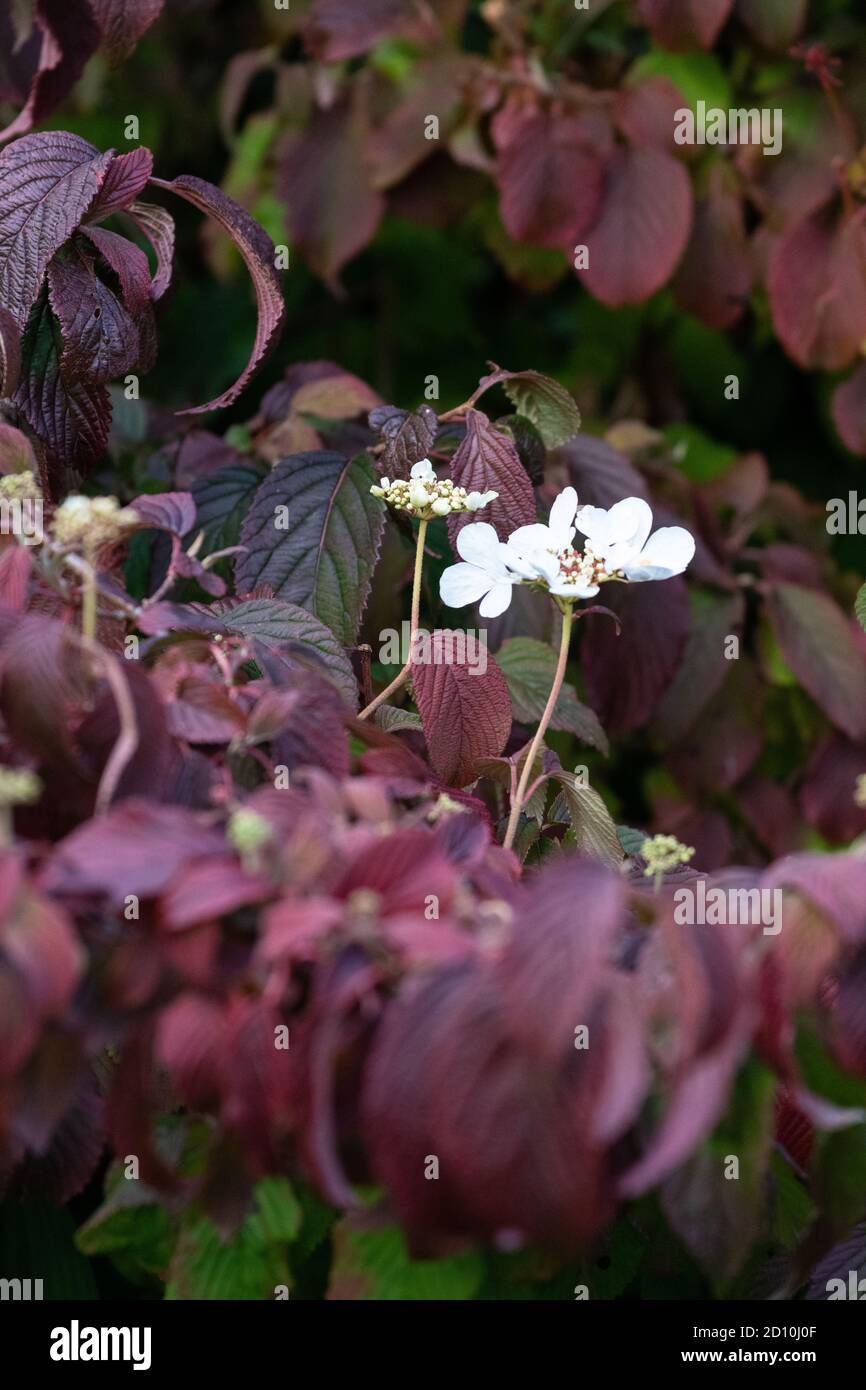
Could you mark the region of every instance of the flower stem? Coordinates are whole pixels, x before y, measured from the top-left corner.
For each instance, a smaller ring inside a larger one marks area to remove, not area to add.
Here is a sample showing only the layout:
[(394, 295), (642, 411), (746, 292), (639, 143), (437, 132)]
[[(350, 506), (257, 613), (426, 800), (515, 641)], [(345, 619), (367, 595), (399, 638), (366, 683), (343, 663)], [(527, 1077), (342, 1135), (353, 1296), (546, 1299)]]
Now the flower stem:
[(562, 630), (558, 661), (551, 690), (537, 730), (529, 749), (518, 785), (516, 795), (512, 800), (510, 815), (503, 845), (507, 850), (512, 847), (535, 760), (556, 705), (565, 675), (573, 620), (573, 610), (570, 604), (563, 608)]
[(409, 649), (407, 662), (394, 680), (361, 711), (358, 718), (363, 720), (368, 717), (397, 690), (407, 681), (411, 670), (415, 635), (419, 627), (421, 587), (425, 539), (428, 521), (422, 518), (419, 523), (414, 567)]
[(85, 554), (86, 566), (82, 573), (83, 582), (82, 587), (82, 634), (86, 642), (94, 643), (96, 635), (97, 607), (96, 576), (94, 568), (94, 558), (88, 547)]

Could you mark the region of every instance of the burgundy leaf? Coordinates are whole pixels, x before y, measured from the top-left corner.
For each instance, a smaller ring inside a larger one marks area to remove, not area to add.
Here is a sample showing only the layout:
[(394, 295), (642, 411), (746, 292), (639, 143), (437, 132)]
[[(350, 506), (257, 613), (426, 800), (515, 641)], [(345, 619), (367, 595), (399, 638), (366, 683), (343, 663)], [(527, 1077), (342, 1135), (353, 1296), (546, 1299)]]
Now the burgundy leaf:
[(514, 90), (492, 122), (492, 136), (497, 153), (496, 180), (500, 190), (502, 222), (511, 237), (540, 246), (570, 250), (596, 216), (602, 191), (604, 166), (595, 145), (592, 128), (587, 120), (555, 106), (542, 106), (527, 89)]
[[(454, 484), (470, 491), (496, 491), (499, 495), (484, 509), (483, 519), (495, 528), (500, 538), (504, 540), (516, 529), (536, 521), (536, 508), (532, 485), (523, 467), (511, 436), (497, 430), (483, 412), (472, 409), (466, 415), (466, 434), (452, 459), (451, 474)], [(477, 519), (472, 513), (448, 517), (449, 536), (453, 546), (462, 527)]]
[(829, 595), (796, 585), (784, 584), (774, 587), (768, 601), (768, 610), (774, 634), (784, 658), (802, 685), (832, 722), (855, 742), (866, 741), (866, 659), (855, 637), (853, 628)]
[(59, 322), (63, 341), (60, 371), (66, 381), (93, 386), (103, 385), (139, 365), (142, 354), (140, 335), (135, 322), (112, 292), (96, 275), (93, 260), (76, 245), (74, 249), (53, 259), (48, 271), (49, 297), (51, 306)]
[(678, 263), (688, 239), (692, 217), (692, 197), (689, 176), (681, 164), (666, 152), (647, 146), (642, 148), (618, 149), (609, 163), (599, 216), (583, 238), (588, 250), (588, 268), (577, 270), (590, 293), (610, 307), (641, 303), (667, 282)]
[(176, 194), (216, 220), (231, 237), (243, 257), (252, 277), (258, 308), (257, 331), (248, 363), (238, 380), (218, 397), (202, 406), (192, 407), (180, 413), (199, 413), (228, 406), (240, 395), (254, 373), (278, 340), (284, 323), (285, 307), (275, 266), (276, 260), (275, 248), (269, 237), (248, 213), (219, 189), (206, 181), (190, 176), (182, 175), (171, 181), (152, 179), (153, 184)]
[(130, 505), (148, 526), (169, 532), (179, 537), (183, 537), (194, 528), (196, 517), (196, 508), (192, 493), (181, 491), (156, 494), (147, 494), (137, 497)]
[(369, 413), (369, 426), (381, 433), (385, 445), (380, 461), (382, 474), (390, 478), (408, 478), (413, 465), (427, 457), (435, 441), (438, 428), (438, 418), (430, 406), (422, 406), (412, 413), (389, 406), (380, 406)]
[(152, 174), (153, 158), (150, 151), (143, 146), (122, 155), (115, 156), (109, 166), (102, 186), (89, 212), (87, 220), (91, 222), (101, 221), (111, 214), (127, 210), (144, 189)]
[(845, 845), (866, 832), (866, 809), (855, 802), (857, 779), (866, 769), (866, 746), (854, 744), (839, 734), (831, 733), (820, 743), (806, 767), (805, 776), (799, 792), (800, 803), (807, 820), (826, 840)]
[(554, 462), (563, 464), (568, 472), (568, 480), (577, 490), (580, 505), (592, 505), (607, 509), (627, 496), (634, 496), (649, 500), (649, 494), (643, 478), (628, 458), (603, 440), (583, 433), (562, 446), (554, 456)]
[(634, 146), (651, 145), (669, 152), (682, 154), (682, 150), (675, 143), (676, 113), (686, 105), (682, 93), (668, 78), (651, 77), (621, 89), (617, 94), (614, 115), (618, 128)]
[(126, 238), (100, 227), (84, 227), (83, 232), (118, 277), (123, 302), (130, 315), (135, 318), (143, 313), (150, 303), (152, 289), (149, 264), (143, 251)]
[(335, 62), (363, 54), (383, 39), (406, 39), (424, 43), (436, 37), (436, 27), (431, 10), (420, 7), (409, 0), (366, 0), (363, 5), (349, 3), (345, 0), (314, 0), (308, 14), (304, 35), (305, 45), (313, 57), (326, 62)]
[(103, 182), (114, 152), (101, 153), (79, 137), (63, 132), (50, 132), (23, 137), (0, 152), (0, 300), (23, 330), (37, 297), (50, 259), (69, 238), (86, 215)]
[(152, 245), (157, 259), (157, 270), (152, 282), (151, 295), (157, 301), (165, 292), (171, 280), (175, 239), (175, 225), (170, 213), (157, 205), (135, 201), (126, 210), (126, 214)]
[(840, 218), (826, 207), (792, 224), (779, 240), (769, 265), (768, 284), (773, 321), (778, 335), (787, 352), (801, 367), (834, 371), (844, 368), (857, 357), (866, 334), (866, 208)]
[(798, 36), (806, 20), (808, 0), (736, 0), (736, 14), (747, 26), (757, 40), (768, 48), (778, 50), (787, 49)]
[(498, 756), (503, 751), (511, 729), (512, 715), (507, 683), (499, 668), (489, 656), (486, 673), (482, 674), (447, 660), (453, 650), (450, 635), (442, 631), (430, 634), (431, 661), (412, 665), (412, 677), (414, 694), (422, 719), (431, 762), (437, 774), (444, 782), (463, 787), (476, 776), (475, 767), (478, 759)]
[(0, 143), (30, 130), (34, 124), (44, 119), (68, 94), (81, 75), (88, 60), (98, 47), (100, 35), (89, 0), (37, 0), (33, 20), (33, 27), (23, 56), (25, 68), (29, 67), (26, 101), (17, 118), (0, 133)]
[(121, 907), (127, 894), (133, 893), (144, 898), (158, 896), (179, 868), (200, 858), (219, 853), (225, 848), (222, 835), (179, 808), (130, 799), (100, 817), (83, 824), (58, 844), (44, 873), (45, 889), (55, 894), (91, 894), (103, 896)]
[(862, 457), (866, 455), (866, 362), (860, 362), (849, 377), (838, 385), (832, 397), (832, 413), (835, 426), (846, 447), (852, 452)]
[(676, 50), (690, 47), (695, 43), (704, 48), (712, 47), (732, 9), (735, 0), (637, 0), (638, 14), (651, 29), (655, 40), (660, 46)]
[(0, 397), (7, 398), (14, 396), (20, 378), (21, 362), (21, 335), (17, 322), (9, 311), (0, 304)]
[(145, 32), (154, 22), (162, 11), (164, 0), (87, 0), (101, 29), (101, 47), (112, 65), (117, 65), (130, 55)]
[(674, 282), (674, 289), (679, 306), (694, 314), (710, 328), (727, 329), (740, 318), (746, 305), (754, 274), (746, 237), (743, 204), (727, 164), (719, 163), (711, 171), (706, 192), (697, 203), (691, 237)]
[(679, 577), (657, 584), (637, 584), (626, 587), (607, 603), (619, 614), (623, 631), (617, 636), (614, 622), (604, 615), (592, 615), (585, 620), (581, 648), (581, 661), (589, 704), (598, 712), (605, 729), (626, 732), (645, 724), (674, 678), (685, 648), (690, 626), (688, 598), (683, 580)]
[(289, 136), (281, 152), (278, 173), (279, 194), (287, 207), (287, 223), (292, 241), (306, 256), (312, 268), (330, 286), (335, 288), (341, 268), (371, 240), (384, 211), (384, 198), (372, 186), (372, 174), (366, 163), (367, 119), (360, 88), (356, 85), (353, 99), (336, 101), (329, 109), (316, 111), (307, 130)]

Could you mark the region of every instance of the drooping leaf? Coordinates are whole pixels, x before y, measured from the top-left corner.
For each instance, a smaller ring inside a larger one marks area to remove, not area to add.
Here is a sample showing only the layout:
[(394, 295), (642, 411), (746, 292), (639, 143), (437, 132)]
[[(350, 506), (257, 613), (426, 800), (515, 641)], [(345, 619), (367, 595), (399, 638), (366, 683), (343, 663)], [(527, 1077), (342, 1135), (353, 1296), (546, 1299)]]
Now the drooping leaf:
[(102, 154), (77, 136), (62, 131), (26, 136), (0, 151), (0, 299), (23, 331), (40, 290), (48, 263), (59, 248), (71, 237), (96, 197), (113, 157), (113, 151)]
[(441, 780), (463, 787), (477, 775), (476, 766), (478, 759), (496, 757), (503, 751), (510, 732), (512, 719), (511, 704), (505, 677), (489, 655), (485, 672), (447, 659), (453, 648), (448, 633), (440, 631), (430, 634), (430, 661), (412, 663), (412, 680), (415, 699), (420, 712), (431, 763)]
[(73, 87), (99, 43), (100, 32), (88, 0), (38, 0), (33, 13), (32, 29), (21, 50), (23, 89), (19, 94), (24, 104), (19, 114), (0, 134), (0, 142), (22, 135), (47, 116), (64, 98)]
[(581, 644), (581, 660), (587, 697), (608, 730), (628, 731), (645, 724), (675, 676), (691, 626), (686, 587), (680, 577), (657, 583), (634, 584), (615, 594), (605, 593), (606, 604), (617, 612), (623, 627), (619, 636), (612, 620), (604, 615), (590, 615), (585, 621)]
[(277, 185), (287, 209), (287, 222), (291, 240), (307, 258), (314, 271), (334, 288), (342, 267), (371, 240), (384, 210), (384, 197), (372, 187), (372, 175), (366, 163), (366, 141), (369, 127), (361, 88), (356, 84), (353, 99), (339, 100), (326, 110), (316, 111), (307, 130), (289, 136), (281, 152)]
[(117, 65), (130, 55), (147, 29), (153, 24), (162, 11), (164, 0), (88, 0), (101, 31), (100, 45), (112, 65)]
[(82, 249), (85, 243), (76, 243), (51, 261), (48, 271), (49, 301), (59, 323), (64, 346), (60, 366), (66, 380), (96, 386), (103, 385), (140, 365), (147, 343), (143, 347), (137, 324), (109, 288), (96, 275), (93, 259)]
[(154, 300), (158, 300), (165, 292), (171, 280), (175, 239), (175, 225), (172, 216), (160, 206), (136, 200), (126, 209), (126, 213), (135, 226), (142, 232), (152, 246), (157, 257), (157, 269), (152, 281), (151, 293)]
[(47, 292), (43, 294), (31, 315), (23, 341), (24, 372), (14, 399), (31, 428), (44, 444), (53, 485), (58, 492), (66, 489), (69, 468), (84, 472), (103, 454), (111, 422), (110, 397), (106, 386), (93, 383), (79, 373), (74, 362), (66, 356), (60, 326), (52, 313)]
[[(538, 721), (543, 713), (552, 684), (557, 664), (555, 651), (547, 644), (530, 637), (517, 637), (507, 640), (497, 652), (497, 661), (507, 680), (515, 719), (523, 723)], [(566, 683), (562, 688), (550, 724), (553, 729), (571, 731), (582, 741), (603, 752), (608, 753), (608, 740), (595, 712), (580, 702), (572, 686)]]
[(513, 91), (492, 122), (492, 137), (497, 152), (496, 179), (501, 195), (501, 217), (506, 230), (513, 239), (544, 247), (570, 250), (595, 217), (602, 192), (604, 166), (597, 150), (597, 136), (589, 119), (541, 102), (525, 88)]
[(276, 267), (276, 255), (273, 243), (256, 221), (241, 207), (214, 185), (193, 176), (182, 175), (170, 181), (152, 178), (151, 183), (176, 194), (216, 220), (228, 234), (242, 255), (252, 278), (258, 309), (257, 329), (252, 350), (246, 367), (235, 383), (213, 400), (201, 406), (191, 407), (180, 413), (201, 413), (211, 409), (226, 407), (235, 401), (278, 340), (284, 324), (285, 308)]
[(680, 162), (662, 150), (648, 146), (641, 148), (617, 149), (608, 166), (599, 216), (582, 238), (588, 250), (588, 267), (577, 271), (590, 293), (612, 308), (641, 303), (669, 280), (687, 244), (692, 218), (692, 199), (690, 179)]
[(767, 284), (775, 329), (786, 351), (801, 366), (811, 369), (840, 370), (854, 360), (866, 335), (866, 209), (838, 218), (834, 209), (825, 207), (793, 223), (781, 236), (770, 261)]
[(119, 281), (122, 299), (125, 307), (134, 319), (148, 312), (152, 291), (151, 277), (147, 258), (142, 250), (128, 239), (100, 227), (84, 227), (83, 232), (117, 276)]
[[(495, 528), (500, 538), (504, 540), (516, 529), (536, 521), (536, 510), (533, 490), (511, 437), (495, 429), (486, 415), (473, 409), (467, 412), (465, 436), (452, 458), (451, 475), (454, 483), (471, 491), (496, 491), (499, 495), (484, 508), (483, 519)], [(453, 545), (462, 527), (477, 519), (472, 513), (453, 515), (448, 518), (449, 535)]]
[(774, 633), (785, 660), (800, 682), (831, 721), (854, 741), (862, 741), (866, 736), (866, 663), (845, 616), (828, 595), (796, 585), (784, 584), (775, 587), (770, 595), (768, 609)]
[(89, 211), (87, 221), (97, 222), (114, 213), (128, 209), (144, 189), (152, 174), (153, 158), (150, 149), (140, 147), (125, 154), (114, 157), (108, 167), (104, 181)]
[[(276, 466), (258, 490), (242, 528), (241, 541), (247, 552), (238, 559), (236, 574), (239, 588), (249, 591), (266, 582), (277, 596), (299, 604), (324, 621), (347, 646), (354, 641), (367, 600), (384, 524), (384, 508), (369, 494), (376, 475), (369, 460), (363, 455), (351, 460), (333, 452), (294, 455)], [(288, 525), (283, 529), (281, 508), (288, 508)]]

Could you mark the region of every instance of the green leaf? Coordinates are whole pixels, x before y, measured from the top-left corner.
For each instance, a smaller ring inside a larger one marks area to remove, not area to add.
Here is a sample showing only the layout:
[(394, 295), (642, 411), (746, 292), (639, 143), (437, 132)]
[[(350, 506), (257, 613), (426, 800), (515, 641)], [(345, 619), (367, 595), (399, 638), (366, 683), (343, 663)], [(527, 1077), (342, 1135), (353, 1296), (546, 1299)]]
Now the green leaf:
[(243, 517), (263, 477), (259, 471), (244, 465), (233, 465), (217, 470), (194, 483), (192, 493), (196, 506), (196, 518), (195, 533), (203, 529), (205, 533), (201, 549), (198, 553), (199, 559), (238, 543)]
[(423, 730), (423, 725), (420, 715), (415, 712), (385, 704), (378, 707), (374, 715), (374, 722), (381, 728), (387, 732), (395, 733), (402, 730)]
[(648, 77), (659, 76), (667, 78), (680, 90), (687, 104), (696, 112), (698, 101), (703, 100), (707, 106), (729, 110), (733, 104), (733, 93), (729, 79), (719, 59), (712, 54), (699, 52), (672, 53), (656, 47), (633, 63), (629, 73), (630, 80), (638, 81)]
[(350, 663), (342, 647), (331, 630), (305, 609), (285, 600), (264, 598), (245, 600), (219, 613), (219, 621), (225, 626), (266, 643), (279, 644), (289, 642), (299, 643), (311, 649), (324, 663), (325, 673), (330, 677), (353, 708), (357, 708), (357, 683)]
[(580, 412), (572, 396), (561, 384), (549, 377), (534, 371), (510, 374), (502, 383), (506, 394), (518, 413), (526, 417), (536, 426), (547, 448), (551, 449), (559, 447), (570, 439), (580, 430), (581, 424)]
[(866, 630), (866, 583), (858, 591), (855, 602), (855, 613), (862, 627)]
[[(497, 660), (508, 684), (515, 719), (522, 723), (531, 723), (541, 719), (553, 682), (557, 664), (556, 654), (547, 644), (530, 637), (516, 637), (506, 641), (497, 653)], [(572, 686), (564, 683), (549, 726), (555, 730), (572, 732), (583, 742), (607, 754), (609, 750), (608, 740), (595, 712), (580, 702)]]
[(787, 1249), (792, 1248), (800, 1242), (812, 1221), (815, 1209), (807, 1188), (791, 1166), (779, 1152), (772, 1155), (770, 1168), (774, 1181), (774, 1187), (771, 1211), (773, 1237)]
[(259, 1182), (254, 1191), (254, 1207), (240, 1228), (229, 1240), (224, 1242), (212, 1221), (191, 1207), (184, 1216), (179, 1239), (172, 1261), (166, 1296), (169, 1300), (220, 1300), (243, 1301), (272, 1299), (277, 1286), (290, 1283), (286, 1246), (298, 1235), (301, 1221), (301, 1208), (287, 1179), (269, 1178)]
[(579, 850), (615, 868), (619, 868), (624, 856), (616, 826), (601, 796), (592, 788), (582, 784), (577, 775), (563, 769), (551, 774), (551, 778), (563, 787), (562, 797), (557, 800), (551, 814), (556, 819), (563, 803), (571, 822), (574, 843)]
[(473, 1252), (439, 1260), (413, 1260), (409, 1257), (402, 1233), (395, 1227), (370, 1230), (355, 1230), (344, 1220), (335, 1230), (336, 1252), (329, 1295), (330, 1299), (433, 1301), (461, 1301), (471, 1299), (480, 1285), (485, 1270), (481, 1254)]
[(369, 493), (377, 478), (373, 464), (365, 454), (350, 460), (335, 452), (321, 451), (294, 455), (278, 463), (259, 488), (242, 527), (241, 540), (247, 552), (238, 558), (236, 569), (237, 590), (250, 592), (262, 584), (270, 584), (276, 596), (307, 609), (328, 626), (345, 646), (355, 641), (369, 593), (384, 526), (385, 507)]

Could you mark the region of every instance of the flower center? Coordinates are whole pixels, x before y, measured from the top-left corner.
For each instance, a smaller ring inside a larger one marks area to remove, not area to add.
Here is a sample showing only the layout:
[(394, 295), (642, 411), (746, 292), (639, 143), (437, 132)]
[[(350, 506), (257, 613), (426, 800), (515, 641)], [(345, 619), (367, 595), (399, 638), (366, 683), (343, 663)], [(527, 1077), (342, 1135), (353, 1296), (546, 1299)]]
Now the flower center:
[(591, 545), (587, 543), (583, 552), (578, 552), (570, 545), (555, 553), (560, 566), (561, 575), (566, 582), (593, 585), (597, 585), (617, 577), (617, 574), (608, 572), (603, 559), (594, 553)]

